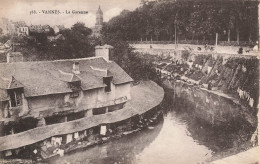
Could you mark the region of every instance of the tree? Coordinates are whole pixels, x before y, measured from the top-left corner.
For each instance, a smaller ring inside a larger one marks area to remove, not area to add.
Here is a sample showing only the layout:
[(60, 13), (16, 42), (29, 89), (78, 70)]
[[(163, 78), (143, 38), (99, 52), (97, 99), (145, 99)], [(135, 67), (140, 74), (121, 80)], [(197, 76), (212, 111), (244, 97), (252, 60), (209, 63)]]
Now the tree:
[(84, 26), (86, 25), (83, 23), (77, 22), (79, 23), (74, 24), (71, 29), (67, 29), (61, 32), (61, 34), (63, 34), (66, 39), (63, 42), (62, 40), (56, 45), (60, 45), (66, 52), (64, 52), (64, 58), (76, 58), (89, 57), (93, 55), (93, 53), (94, 47), (90, 42), (90, 36), (92, 32), (92, 30)]
[(171, 40), (175, 30), (175, 26), (179, 38), (203, 40), (214, 40), (216, 32), (221, 36), (225, 36), (229, 42), (230, 41), (236, 38), (237, 41), (241, 40), (256, 40), (258, 23), (257, 14), (257, 6), (258, 2), (245, 1), (217, 0), (204, 1), (204, 0), (189, 1), (181, 0), (161, 0), (159, 1), (155, 1), (147, 2), (140, 7), (133, 11), (124, 11), (118, 16), (111, 19), (108, 24), (111, 31), (120, 31), (123, 39), (128, 41), (141, 40), (152, 40), (154, 37), (157, 40)]

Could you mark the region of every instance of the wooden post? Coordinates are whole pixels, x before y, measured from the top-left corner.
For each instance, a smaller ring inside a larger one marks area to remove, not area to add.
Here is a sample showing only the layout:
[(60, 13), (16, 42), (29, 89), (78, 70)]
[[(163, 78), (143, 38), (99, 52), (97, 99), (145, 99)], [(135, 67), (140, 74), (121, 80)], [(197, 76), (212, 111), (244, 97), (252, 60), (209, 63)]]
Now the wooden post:
[(216, 50), (218, 43), (218, 33), (216, 33), (216, 37), (215, 50)]

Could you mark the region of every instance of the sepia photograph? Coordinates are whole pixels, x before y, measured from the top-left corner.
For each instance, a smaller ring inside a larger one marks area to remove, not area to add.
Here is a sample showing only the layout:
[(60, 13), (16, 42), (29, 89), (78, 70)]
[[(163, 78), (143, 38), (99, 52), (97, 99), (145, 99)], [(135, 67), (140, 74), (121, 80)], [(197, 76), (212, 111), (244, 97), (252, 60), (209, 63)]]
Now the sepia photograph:
[(203, 164), (260, 164), (259, 131), (259, 108), (260, 12), (260, 0), (11, 0), (0, 0), (0, 164)]

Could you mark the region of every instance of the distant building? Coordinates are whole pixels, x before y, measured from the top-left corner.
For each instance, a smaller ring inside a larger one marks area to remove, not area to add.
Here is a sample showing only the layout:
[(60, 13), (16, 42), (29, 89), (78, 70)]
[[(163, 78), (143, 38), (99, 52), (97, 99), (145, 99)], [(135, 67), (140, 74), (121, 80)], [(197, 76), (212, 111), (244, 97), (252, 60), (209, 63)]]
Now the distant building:
[(103, 24), (103, 13), (100, 7), (100, 5), (96, 13), (96, 23), (94, 28), (93, 29), (93, 36), (98, 37), (100, 36)]
[(39, 33), (43, 32), (42, 26), (40, 25), (31, 25), (29, 28), (30, 32), (39, 32)]
[[(23, 27), (26, 28), (24, 27), (27, 27), (25, 22), (23, 21), (13, 22), (13, 21), (6, 18), (2, 18), (0, 25), (2, 26), (0, 26), (3, 30), (3, 34), (16, 35), (20, 34), (20, 31), (18, 30), (22, 30), (19, 28)], [(23, 29), (25, 30), (27, 29)]]
[(23, 54), (21, 52), (17, 52), (7, 51), (8, 52), (6, 52), (1, 53), (0, 51), (0, 63), (10, 63), (19, 62), (23, 62)]
[(27, 27), (19, 27), (17, 31), (17, 35), (19, 36), (23, 35), (21, 36), (29, 36), (29, 28)]
[(50, 32), (51, 28), (49, 25), (43, 25), (42, 28), (45, 33), (46, 33)]
[(30, 26), (29, 27), (29, 31), (31, 32), (42, 33), (46, 33), (50, 32), (51, 28), (49, 25), (32, 25)]
[(65, 40), (65, 37), (61, 34), (56, 35), (58, 36), (48, 36), (47, 39), (51, 42), (53, 42), (59, 40)]
[(7, 55), (7, 63), (22, 62), (23, 60), (23, 54), (20, 52), (9, 52)]
[(55, 34), (56, 34), (65, 29), (64, 25), (56, 25), (53, 27)]

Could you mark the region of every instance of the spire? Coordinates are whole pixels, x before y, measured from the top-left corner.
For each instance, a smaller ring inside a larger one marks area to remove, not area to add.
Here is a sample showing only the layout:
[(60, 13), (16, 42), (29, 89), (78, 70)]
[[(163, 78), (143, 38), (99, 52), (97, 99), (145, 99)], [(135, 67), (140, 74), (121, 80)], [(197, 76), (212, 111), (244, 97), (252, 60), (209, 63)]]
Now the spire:
[(101, 9), (100, 4), (99, 7), (96, 13), (96, 25), (97, 25), (101, 26), (103, 22), (103, 13)]
[(97, 11), (97, 14), (103, 14), (102, 10), (101, 9), (100, 4)]

